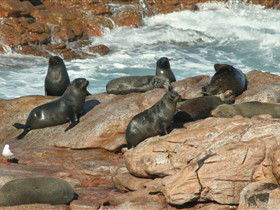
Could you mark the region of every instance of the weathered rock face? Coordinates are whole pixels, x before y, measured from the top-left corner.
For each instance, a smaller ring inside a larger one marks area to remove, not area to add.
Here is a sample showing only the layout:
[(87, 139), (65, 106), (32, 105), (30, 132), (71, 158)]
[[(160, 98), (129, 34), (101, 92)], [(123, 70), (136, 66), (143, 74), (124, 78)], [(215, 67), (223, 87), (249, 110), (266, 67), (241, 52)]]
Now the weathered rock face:
[[(13, 51), (24, 54), (29, 54), (47, 57), (52, 53), (58, 54), (66, 59), (88, 58), (94, 56), (91, 54), (83, 53), (76, 47), (68, 46), (58, 51), (49, 46), (59, 44), (73, 42), (80, 40), (86, 40), (92, 36), (101, 36), (104, 28), (112, 29), (115, 26), (121, 26), (138, 27), (142, 26), (142, 15), (149, 16), (164, 13), (168, 13), (187, 9), (192, 10), (198, 10), (196, 4), (208, 1), (208, 0), (145, 0), (138, 1), (134, 0), (119, 1), (105, 0), (92, 1), (88, 0), (82, 1), (72, 0), (1, 0), (0, 11), (0, 16), (1, 20), (0, 27), (0, 38), (4, 44), (10, 47)], [(273, 1), (254, 0), (252, 3), (264, 5), (268, 7), (279, 7), (279, 0)]]
[[(175, 205), (181, 205), (193, 202), (203, 202), (214, 201), (221, 204), (233, 204), (238, 205), (242, 189), (252, 182), (261, 180), (279, 185), (280, 137), (279, 131), (280, 119), (274, 119), (269, 116), (257, 116), (250, 119), (237, 116), (233, 118), (209, 118), (202, 120), (185, 124), (183, 128), (173, 130), (170, 134), (163, 136), (158, 136), (150, 138), (141, 143), (135, 148), (128, 150), (125, 154), (125, 163), (129, 172), (134, 178), (129, 177), (127, 172), (118, 172), (113, 180), (120, 190), (138, 190), (144, 188), (153, 193), (159, 192), (163, 193), (168, 203)], [(237, 102), (246, 101), (250, 101), (251, 97), (256, 99), (261, 98), (263, 102), (277, 102), (279, 96), (275, 93), (270, 97), (261, 97), (267, 95), (266, 91), (262, 92), (263, 86), (272, 87), (280, 82), (280, 77), (275, 75), (264, 73), (257, 71), (253, 71), (248, 74), (249, 86), (247, 91), (237, 98)], [(254, 93), (258, 94), (257, 98)], [(130, 182), (134, 183), (133, 187)], [(277, 201), (271, 200), (272, 203)]]

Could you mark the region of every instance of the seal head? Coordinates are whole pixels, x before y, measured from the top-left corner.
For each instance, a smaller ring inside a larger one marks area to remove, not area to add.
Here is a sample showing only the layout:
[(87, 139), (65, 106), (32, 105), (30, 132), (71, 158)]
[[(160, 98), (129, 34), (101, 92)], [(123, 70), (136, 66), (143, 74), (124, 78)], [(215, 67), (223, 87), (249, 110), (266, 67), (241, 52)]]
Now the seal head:
[(45, 80), (45, 94), (48, 96), (61, 96), (67, 88), (70, 83), (70, 80), (67, 72), (66, 67), (62, 59), (58, 56), (51, 56), (49, 59), (49, 65), (47, 74)]
[(240, 70), (230, 65), (226, 64), (215, 64), (214, 67), (216, 72), (212, 78), (209, 84), (203, 87), (202, 86), (202, 91), (203, 95), (207, 96), (208, 95), (217, 95), (226, 92), (227, 90), (231, 90), (235, 96), (237, 96), (243, 93), (247, 88), (248, 82), (245, 74)]
[(166, 57), (161, 57), (156, 63), (156, 75), (161, 76), (162, 76), (169, 79), (170, 83), (176, 81), (176, 79), (171, 69), (169, 59)]

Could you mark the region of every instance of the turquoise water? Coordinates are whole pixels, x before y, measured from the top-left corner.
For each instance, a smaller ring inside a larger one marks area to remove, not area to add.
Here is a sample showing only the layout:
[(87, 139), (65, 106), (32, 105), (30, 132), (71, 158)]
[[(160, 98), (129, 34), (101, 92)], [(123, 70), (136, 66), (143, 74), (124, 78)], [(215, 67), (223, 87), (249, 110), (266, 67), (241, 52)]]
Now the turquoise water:
[[(76, 60), (66, 63), (71, 80), (78, 77), (84, 77), (90, 80), (89, 91), (93, 93), (104, 92), (106, 83), (113, 78), (130, 75), (151, 75), (155, 73), (155, 64), (157, 59), (163, 56), (169, 57), (172, 69), (178, 81), (187, 77), (204, 74), (213, 75), (213, 63), (227, 63), (233, 65), (246, 72), (256, 69), (280, 74), (280, 11), (267, 9), (260, 6), (241, 4), (206, 3), (200, 5), (200, 12), (185, 11), (151, 17), (143, 19), (144, 26), (140, 28), (131, 28), (123, 27), (110, 30), (104, 28), (104, 36), (91, 39), (93, 45), (101, 43), (107, 45), (111, 50), (109, 55), (83, 60)], [(48, 66), (48, 59), (32, 56), (25, 56), (14, 54), (7, 49), (7, 53), (0, 56), (0, 98), (8, 99), (26, 95), (44, 95), (44, 80)]]

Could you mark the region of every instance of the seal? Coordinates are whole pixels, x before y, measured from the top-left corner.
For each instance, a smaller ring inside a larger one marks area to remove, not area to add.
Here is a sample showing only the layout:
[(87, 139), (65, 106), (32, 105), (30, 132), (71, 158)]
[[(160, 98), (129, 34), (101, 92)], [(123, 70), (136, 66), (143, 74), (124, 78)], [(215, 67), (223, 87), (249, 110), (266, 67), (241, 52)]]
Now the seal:
[(141, 142), (147, 138), (161, 134), (164, 135), (168, 133), (167, 130), (170, 125), (171, 125), (176, 109), (177, 102), (180, 100), (180, 95), (176, 92), (170, 89), (162, 98), (162, 99), (150, 108), (140, 113), (133, 117), (128, 126), (126, 130), (126, 140), (129, 148), (134, 147)]
[(225, 104), (220, 105), (215, 109), (212, 112), (212, 116), (217, 117), (231, 118), (232, 117), (238, 115), (240, 115), (244, 117), (250, 118), (254, 116), (265, 114), (269, 114), (270, 115), (274, 118), (280, 118), (280, 104), (264, 103), (256, 101), (251, 101), (253, 102), (247, 102), (239, 104), (235, 104), (231, 105)]
[(49, 62), (48, 71), (45, 80), (45, 95), (50, 96), (62, 96), (62, 95), (67, 88), (70, 83), (70, 80), (67, 72), (66, 67), (62, 59), (58, 56), (52, 56), (49, 58)]
[(232, 90), (234, 95), (237, 96), (241, 94), (246, 90), (247, 90), (248, 81), (245, 74), (240, 70), (230, 65), (226, 64), (216, 64), (215, 63), (214, 68), (216, 72), (212, 78), (211, 79), (210, 84), (206, 85), (207, 86), (202, 87), (202, 91), (203, 95), (207, 96), (208, 95), (215, 95), (226, 92), (228, 90)]
[(74, 191), (70, 184), (62, 179), (58, 179), (53, 177), (33, 177), (29, 178), (16, 179), (6, 183), (0, 190), (0, 206), (10, 206), (26, 204), (33, 204), (37, 203), (57, 205), (60, 204), (69, 204), (72, 200), (77, 199), (78, 195)]
[(87, 87), (89, 83), (86, 79), (82, 78), (77, 78), (70, 84), (64, 93), (61, 97), (53, 101), (39, 106), (33, 109), (30, 113), (25, 124), (16, 123), (12, 125), (18, 129), (25, 129), (16, 139), (22, 139), (30, 130), (48, 127), (66, 123), (70, 120), (70, 124), (65, 131), (69, 130), (79, 123), (80, 113), (84, 106), (85, 100), (87, 93)]
[(131, 93), (136, 92), (145, 92), (151, 90), (155, 88), (164, 88), (168, 89), (169, 85), (170, 85), (169, 80), (163, 77), (157, 76), (147, 75), (149, 76), (129, 76), (117, 78), (112, 80), (107, 83), (106, 88), (106, 92), (109, 94), (118, 94), (122, 95)]
[(229, 90), (224, 93), (214, 96), (206, 96), (183, 100), (177, 104), (177, 112), (174, 117), (174, 122), (187, 122), (194, 121), (202, 119), (204, 119), (211, 116), (211, 111), (213, 110), (220, 105), (226, 103), (226, 104), (230, 104), (234, 103), (235, 99), (235, 98), (231, 90)]
[(166, 57), (161, 57), (156, 63), (156, 75), (161, 76), (162, 76), (169, 79), (170, 83), (176, 81), (176, 79), (171, 69), (169, 59)]

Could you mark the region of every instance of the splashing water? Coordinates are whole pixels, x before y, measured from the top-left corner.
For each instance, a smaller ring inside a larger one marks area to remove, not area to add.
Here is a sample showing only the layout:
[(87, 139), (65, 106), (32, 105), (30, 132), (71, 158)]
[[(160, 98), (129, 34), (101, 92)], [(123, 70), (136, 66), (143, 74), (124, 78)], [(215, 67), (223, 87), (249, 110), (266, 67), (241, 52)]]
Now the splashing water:
[[(104, 92), (106, 84), (109, 80), (122, 76), (133, 75), (155, 75), (155, 66), (156, 60), (163, 56), (169, 57), (172, 69), (178, 80), (201, 74), (214, 75), (213, 64), (218, 63), (225, 63), (233, 65), (246, 72), (257, 69), (279, 74), (280, 70), (280, 11), (267, 9), (260, 6), (237, 4), (232, 1), (227, 4), (219, 3), (200, 4), (200, 12), (185, 11), (151, 17), (143, 19), (145, 25), (140, 28), (119, 27), (112, 30), (105, 30), (103, 37), (91, 37), (92, 45), (101, 44), (107, 45), (111, 50), (110, 54), (106, 56), (99, 56), (95, 58), (65, 62), (71, 79), (79, 77), (85, 77), (90, 81), (89, 90), (92, 93)], [(48, 66), (48, 60), (44, 58), (8, 53), (0, 56), (0, 98), (8, 99), (25, 95), (44, 95), (44, 80)]]

